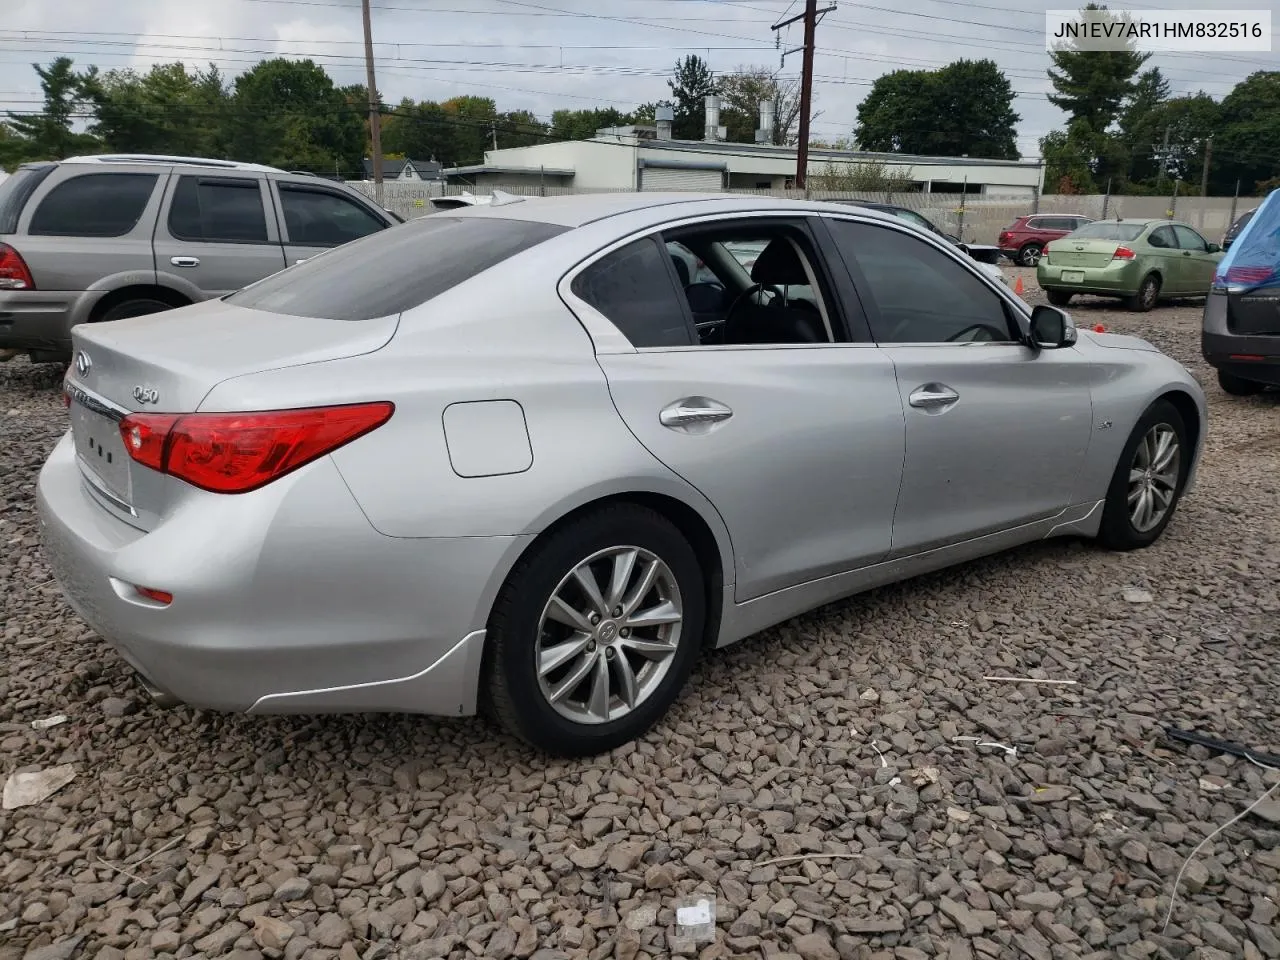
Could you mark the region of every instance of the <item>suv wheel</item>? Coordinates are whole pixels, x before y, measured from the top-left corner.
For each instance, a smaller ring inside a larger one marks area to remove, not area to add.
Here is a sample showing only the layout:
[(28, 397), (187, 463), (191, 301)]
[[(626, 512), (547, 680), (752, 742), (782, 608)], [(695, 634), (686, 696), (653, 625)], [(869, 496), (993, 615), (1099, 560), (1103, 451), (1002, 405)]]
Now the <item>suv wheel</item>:
[(1042, 255), (1042, 245), (1038, 243), (1033, 242), (1023, 245), (1019, 250), (1016, 257), (1017, 264), (1026, 267), (1033, 267), (1037, 265)]
[(1226, 393), (1235, 396), (1250, 396), (1258, 394), (1264, 390), (1264, 385), (1255, 381), (1248, 380), (1220, 370), (1217, 375), (1220, 386)]
[(174, 304), (153, 298), (142, 297), (123, 301), (112, 306), (95, 318), (94, 322), (107, 322), (165, 311), (174, 308)]

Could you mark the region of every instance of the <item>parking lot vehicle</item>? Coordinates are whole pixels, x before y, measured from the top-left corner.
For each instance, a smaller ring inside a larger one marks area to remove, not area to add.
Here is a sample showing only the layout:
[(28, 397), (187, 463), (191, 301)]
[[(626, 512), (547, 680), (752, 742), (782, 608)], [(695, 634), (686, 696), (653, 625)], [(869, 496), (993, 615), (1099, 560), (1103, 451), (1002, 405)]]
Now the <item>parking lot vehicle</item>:
[[(459, 716), (482, 710), (537, 747), (569, 755), (601, 752), (638, 736), (668, 710), (701, 653), (855, 592), (1046, 537), (1085, 535), (1122, 551), (1159, 538), (1194, 476), (1205, 418), (1204, 396), (1186, 368), (1137, 338), (1078, 331), (1061, 309), (1024, 304), (950, 244), (870, 209), (729, 195), (630, 193), (528, 199), (432, 215), (344, 246), (224, 298), (165, 314), (74, 327), (75, 360), (65, 382), (71, 427), (42, 466), (36, 498), (48, 560), (74, 608), (136, 668), (159, 699), (248, 712), (404, 711)], [(670, 252), (678, 242), (700, 259), (717, 280), (682, 283)]]
[(343, 183), (258, 165), (208, 159), (144, 155), (99, 155), (23, 165), (0, 186), (0, 351), (27, 351), (35, 361), (68, 360), (71, 328), (79, 323), (107, 321), (161, 311), (226, 294), (332, 247), (394, 225), (392, 216)]
[(997, 245), (1003, 253), (1020, 266), (1036, 266), (1045, 245), (1052, 241), (1068, 234), (1093, 221), (1089, 217), (1061, 214), (1044, 214), (1020, 217), (998, 234)]
[(1207, 296), (1214, 271), (1223, 254), (1217, 244), (1211, 243), (1186, 223), (1160, 219), (1120, 219), (1094, 222), (1047, 246), (1037, 266), (1037, 281), (1054, 305), (1065, 306), (1076, 293), (1123, 297), (1129, 310), (1150, 311), (1161, 298)]
[(1230, 226), (1223, 238), (1221, 246), (1224, 251), (1229, 250), (1243, 229), (1257, 212), (1257, 207), (1240, 215)]
[(1268, 386), (1280, 386), (1280, 191), (1273, 191), (1255, 211), (1217, 267), (1206, 303), (1202, 327), (1202, 353), (1206, 361), (1217, 370), (1220, 387), (1227, 393), (1242, 396), (1259, 393)]

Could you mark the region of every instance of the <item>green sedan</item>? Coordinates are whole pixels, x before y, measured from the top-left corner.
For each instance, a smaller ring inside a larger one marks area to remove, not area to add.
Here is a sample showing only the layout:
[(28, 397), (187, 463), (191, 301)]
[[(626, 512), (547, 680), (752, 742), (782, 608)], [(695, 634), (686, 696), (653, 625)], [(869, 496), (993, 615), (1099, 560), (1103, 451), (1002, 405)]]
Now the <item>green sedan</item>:
[(1216, 267), (1223, 254), (1218, 244), (1211, 243), (1186, 223), (1161, 219), (1120, 219), (1094, 221), (1045, 246), (1037, 267), (1037, 280), (1052, 305), (1066, 306), (1075, 293), (1122, 297), (1130, 309), (1147, 312), (1162, 298), (1207, 296)]

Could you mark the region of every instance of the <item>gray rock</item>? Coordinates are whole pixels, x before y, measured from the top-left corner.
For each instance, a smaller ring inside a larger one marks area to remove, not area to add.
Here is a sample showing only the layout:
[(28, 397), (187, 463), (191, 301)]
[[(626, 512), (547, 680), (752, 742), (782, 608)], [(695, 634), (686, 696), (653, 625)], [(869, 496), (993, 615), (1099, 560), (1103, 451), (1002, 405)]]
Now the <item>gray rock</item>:
[(792, 946), (796, 954), (804, 960), (840, 960), (840, 956), (828, 936), (824, 933), (815, 932), (797, 937), (792, 940)]
[(274, 899), (281, 902), (291, 902), (305, 898), (311, 889), (310, 881), (302, 877), (291, 877), (284, 880), (274, 889)]

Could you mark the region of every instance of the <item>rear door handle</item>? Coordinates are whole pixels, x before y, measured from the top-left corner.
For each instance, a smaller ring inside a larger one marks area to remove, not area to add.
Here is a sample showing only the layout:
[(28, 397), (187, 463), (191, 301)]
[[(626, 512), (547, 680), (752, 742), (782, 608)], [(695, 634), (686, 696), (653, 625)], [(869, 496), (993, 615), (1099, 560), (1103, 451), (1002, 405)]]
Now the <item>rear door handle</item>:
[(174, 256), (169, 259), (171, 264), (178, 267), (197, 267), (201, 264), (199, 258), (192, 256)]
[(683, 432), (705, 433), (714, 426), (730, 418), (733, 414), (731, 409), (718, 401), (705, 397), (687, 397), (669, 404), (660, 411), (659, 420), (666, 427)]
[(928, 383), (917, 388), (909, 396), (909, 402), (912, 407), (924, 409), (937, 409), (949, 406), (957, 402), (959, 398), (959, 394), (945, 384), (937, 383)]

